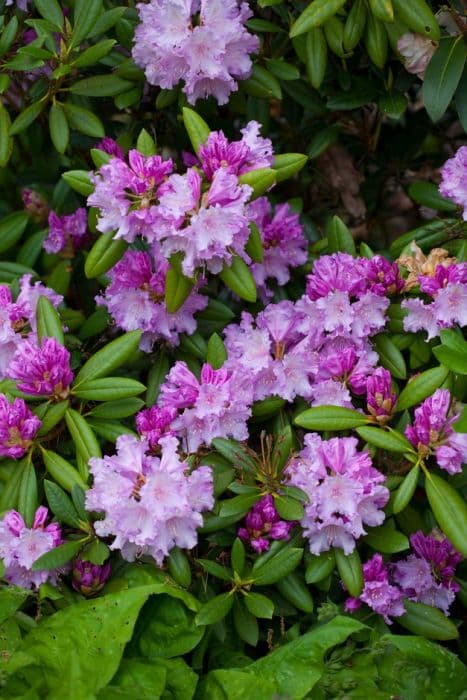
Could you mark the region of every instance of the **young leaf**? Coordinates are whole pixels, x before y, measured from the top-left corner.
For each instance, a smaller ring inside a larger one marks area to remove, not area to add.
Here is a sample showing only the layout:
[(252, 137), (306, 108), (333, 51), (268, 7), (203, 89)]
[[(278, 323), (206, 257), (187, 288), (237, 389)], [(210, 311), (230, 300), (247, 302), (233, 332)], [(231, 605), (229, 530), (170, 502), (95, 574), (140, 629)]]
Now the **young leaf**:
[(62, 328), (62, 323), (56, 310), (48, 298), (44, 296), (40, 296), (36, 308), (37, 330), (39, 341), (46, 337), (53, 337), (57, 339), (60, 344), (64, 345), (64, 336)]
[(279, 183), (291, 177), (303, 169), (308, 159), (306, 155), (299, 153), (285, 153), (283, 154), (279, 154), (274, 157), (273, 168), (276, 174), (275, 177), (275, 182)]
[(85, 276), (91, 279), (98, 277), (106, 272), (118, 262), (123, 256), (128, 247), (128, 243), (121, 239), (114, 239), (113, 231), (100, 235), (89, 252), (85, 264)]
[(338, 216), (333, 216), (327, 227), (328, 247), (330, 253), (344, 252), (356, 257), (356, 249), (354, 240), (348, 228)]
[(242, 174), (238, 178), (239, 183), (249, 185), (253, 190), (251, 197), (252, 200), (262, 195), (270, 189), (272, 188), (276, 181), (276, 171), (271, 168), (259, 168), (261, 169), (252, 170)]
[(146, 156), (150, 156), (156, 154), (156, 144), (154, 140), (147, 131), (144, 127), (140, 132), (137, 139), (136, 148), (139, 152)]
[(226, 263), (219, 276), (226, 286), (239, 296), (240, 298), (252, 303), (256, 301), (257, 296), (256, 285), (249, 269), (245, 262), (237, 255), (233, 255), (230, 267)]
[(211, 130), (205, 121), (192, 109), (185, 107), (183, 109), (183, 121), (195, 153), (198, 154), (200, 146), (206, 143), (208, 139)]

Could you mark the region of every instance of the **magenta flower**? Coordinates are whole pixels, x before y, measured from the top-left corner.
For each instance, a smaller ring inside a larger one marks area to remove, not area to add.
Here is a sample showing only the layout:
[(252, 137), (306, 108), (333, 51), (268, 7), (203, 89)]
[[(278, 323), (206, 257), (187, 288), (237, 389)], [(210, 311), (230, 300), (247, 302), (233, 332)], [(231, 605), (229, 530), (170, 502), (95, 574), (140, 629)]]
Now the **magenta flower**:
[(122, 557), (129, 561), (144, 555), (152, 556), (160, 567), (173, 546), (191, 550), (197, 543), (197, 529), (202, 526), (203, 520), (201, 513), (210, 509), (214, 506), (212, 472), (209, 467), (201, 466), (190, 473), (188, 464), (181, 460), (177, 452), (178, 442), (173, 436), (160, 439), (161, 458), (147, 454), (148, 442), (124, 434), (116, 440), (117, 455), (90, 459), (90, 468), (94, 479), (92, 488), (86, 492), (86, 509), (103, 513), (103, 519), (96, 521), (94, 525), (97, 534), (101, 537), (115, 537), (109, 548), (121, 550)]
[(384, 424), (391, 418), (397, 399), (397, 395), (393, 392), (390, 372), (383, 368), (379, 367), (368, 377), (366, 386), (367, 400), (367, 411), (379, 424)]
[(400, 276), (400, 272), (397, 263), (392, 263), (379, 254), (367, 261), (366, 268), (366, 275), (370, 291), (381, 296), (385, 296), (393, 294), (397, 294), (404, 288), (404, 279)]
[(289, 465), (286, 472), (289, 483), (303, 490), (309, 498), (309, 502), (305, 504), (305, 515), (301, 522), (305, 537), (308, 538), (310, 551), (315, 555), (334, 547), (340, 547), (347, 555), (354, 551), (356, 540), (365, 534), (364, 524), (373, 527), (382, 524), (385, 516), (382, 510), (389, 498), (389, 491), (382, 484), (386, 478), (372, 466), (371, 459), (367, 452), (357, 452), (357, 438), (335, 438), (325, 441), (317, 433), (309, 433), (304, 437), (305, 447)]
[(155, 452), (160, 450), (160, 439), (168, 435), (174, 435), (175, 433), (171, 426), (173, 420), (178, 414), (177, 408), (169, 407), (161, 408), (157, 406), (152, 407), (141, 411), (136, 416), (136, 425), (139, 435), (147, 441), (151, 452)]
[(184, 91), (190, 103), (194, 104), (198, 98), (204, 99), (213, 94), (219, 104), (226, 104), (231, 92), (239, 89), (236, 80), (246, 79), (250, 75), (252, 64), (249, 54), (258, 51), (259, 39), (247, 32), (245, 24), (252, 14), (247, 3), (234, 0), (151, 0), (146, 4), (140, 3), (138, 7), (140, 22), (135, 31), (135, 44), (133, 48), (133, 57), (136, 63), (145, 70), (146, 78), (149, 83), (166, 89), (175, 87), (180, 80), (184, 80)]
[(264, 300), (273, 295), (267, 284), (268, 280), (275, 279), (278, 285), (283, 286), (290, 280), (290, 269), (304, 264), (307, 260), (307, 249), (308, 245), (303, 232), (303, 228), (300, 223), (298, 214), (292, 211), (287, 203), (277, 206), (273, 216), (271, 206), (266, 197), (260, 197), (249, 205), (249, 215), (254, 222), (258, 226), (263, 244), (263, 262), (251, 264), (251, 270), (257, 286)]
[(87, 212), (85, 208), (80, 208), (70, 215), (59, 217), (53, 210), (48, 215), (49, 233), (43, 244), (44, 249), (49, 253), (57, 253), (70, 246), (73, 251), (81, 247), (86, 243), (87, 225)]
[(97, 303), (106, 307), (119, 327), (127, 331), (141, 329), (143, 333), (140, 346), (143, 351), (150, 352), (155, 342), (164, 341), (171, 345), (178, 345), (180, 333), (192, 334), (196, 329), (195, 313), (205, 308), (209, 298), (198, 293), (199, 285), (195, 287), (178, 311), (174, 313), (167, 312), (165, 301), (165, 282), (169, 263), (159, 255), (153, 259), (148, 252), (128, 250), (117, 264), (107, 273), (111, 282), (101, 296), (96, 297)]
[(106, 136), (100, 141), (96, 144), (95, 148), (101, 150), (110, 155), (119, 158), (123, 160), (125, 156), (123, 150), (113, 138)]
[(279, 515), (275, 507), (273, 498), (269, 493), (263, 497), (254, 505), (245, 518), (245, 526), (238, 529), (238, 536), (244, 541), (248, 543), (255, 552), (260, 553), (269, 550), (271, 540), (288, 540), (290, 537), (290, 532), (296, 524), (295, 522), (282, 520)]
[(242, 441), (248, 437), (247, 421), (251, 414), (252, 395), (249, 378), (239, 371), (235, 372), (224, 368), (215, 371), (208, 363), (203, 365), (199, 382), (184, 363), (179, 361), (170, 371), (161, 389), (159, 404), (162, 408), (173, 408), (181, 411), (171, 424), (171, 428), (182, 440), (188, 452), (194, 452), (203, 444), (209, 446), (214, 438), (232, 438)]
[(41, 425), (41, 421), (30, 411), (24, 400), (18, 398), (14, 399), (13, 404), (9, 402), (4, 394), (0, 394), (0, 458), (5, 456), (15, 459), (21, 458), (30, 447), (35, 436)]
[(459, 584), (454, 579), (456, 568), (462, 557), (445, 537), (439, 538), (425, 535), (419, 531), (410, 537), (411, 546), (414, 552), (405, 559), (394, 564), (392, 568), (392, 574), (396, 583), (402, 590), (404, 597), (441, 609), (445, 615), (449, 615), (449, 608), (460, 588)]
[(430, 276), (426, 275), (418, 275), (421, 291), (435, 298), (438, 292), (449, 284), (467, 284), (467, 263), (463, 263), (451, 264), (447, 265), (439, 264), (435, 267), (434, 275)]
[(271, 139), (261, 137), (259, 133), (260, 125), (257, 121), (251, 121), (241, 130), (242, 139), (232, 142), (227, 139), (222, 131), (215, 131), (210, 133), (207, 141), (199, 149), (199, 159), (203, 170), (208, 180), (211, 181), (216, 171), (224, 167), (232, 174), (239, 175), (255, 169), (271, 167), (274, 159)]
[(363, 565), (364, 586), (362, 592), (358, 598), (349, 597), (344, 605), (347, 612), (353, 612), (359, 608), (363, 602), (377, 613), (381, 615), (387, 624), (392, 624), (390, 617), (399, 617), (405, 613), (405, 609), (403, 603), (403, 595), (399, 587), (389, 584), (389, 572), (383, 561), (382, 555), (377, 553)]
[(69, 387), (73, 379), (73, 373), (70, 367), (70, 354), (66, 348), (59, 344), (55, 338), (44, 338), (41, 346), (26, 340), (19, 345), (8, 370), (8, 376), (16, 382), (19, 389), (25, 393), (40, 396), (49, 396), (59, 400), (65, 399), (69, 393)]
[(406, 427), (405, 434), (424, 459), (433, 453), (439, 466), (450, 474), (461, 472), (463, 462), (467, 461), (467, 434), (454, 432), (452, 425), (459, 419), (460, 414), (450, 411), (451, 396), (449, 391), (445, 389), (438, 389), (415, 410), (415, 419), (412, 425)]
[(316, 300), (335, 292), (344, 292), (351, 297), (360, 297), (367, 289), (366, 270), (367, 260), (355, 258), (345, 253), (335, 253), (331, 255), (325, 255), (314, 261), (312, 274), (307, 277), (307, 284), (306, 291), (309, 299)]
[(75, 590), (81, 593), (88, 598), (95, 596), (102, 590), (111, 572), (111, 567), (109, 561), (103, 565), (92, 564), (90, 561), (85, 561), (77, 559), (74, 564), (72, 574), (72, 585)]
[(461, 146), (453, 157), (448, 160), (441, 169), (441, 182), (439, 188), (440, 193), (444, 196), (449, 198), (464, 209), (463, 214), (464, 220), (467, 220), (467, 146)]
[(60, 526), (57, 522), (45, 526), (48, 516), (48, 509), (42, 506), (37, 509), (32, 528), (27, 527), (21, 515), (15, 510), (8, 511), (0, 522), (0, 558), (5, 566), (4, 578), (14, 585), (24, 588), (37, 588), (47, 581), (56, 582), (58, 570), (47, 570), (31, 571), (32, 565), (39, 557), (55, 548), (62, 543)]
[(47, 221), (48, 213), (48, 206), (47, 202), (42, 195), (38, 192), (29, 188), (24, 188), (21, 194), (24, 206), (28, 214), (34, 222), (42, 224)]
[(172, 171), (172, 163), (170, 159), (165, 161), (159, 156), (144, 156), (136, 150), (130, 150), (128, 155), (129, 165), (119, 157), (114, 157), (99, 169), (96, 175), (90, 176), (95, 185), (95, 191), (88, 197), (87, 204), (96, 207), (99, 211), (97, 229), (104, 233), (116, 230), (115, 237), (131, 242), (139, 235), (146, 235), (150, 241), (154, 235), (154, 227), (161, 223), (158, 207), (159, 188)]

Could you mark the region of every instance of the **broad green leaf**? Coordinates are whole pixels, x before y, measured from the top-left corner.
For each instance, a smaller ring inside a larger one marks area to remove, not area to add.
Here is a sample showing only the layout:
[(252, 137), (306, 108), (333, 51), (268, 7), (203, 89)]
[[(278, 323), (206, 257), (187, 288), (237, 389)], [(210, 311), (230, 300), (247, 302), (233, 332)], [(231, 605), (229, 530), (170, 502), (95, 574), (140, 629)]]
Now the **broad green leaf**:
[(19, 609), (29, 596), (31, 592), (23, 589), (12, 586), (8, 588), (2, 588), (0, 591), (0, 624), (3, 624), (7, 620)]
[(87, 486), (75, 468), (58, 454), (49, 450), (42, 449), (42, 453), (45, 465), (47, 471), (59, 485), (67, 491), (71, 493), (72, 487), (76, 485), (86, 490)]
[(64, 345), (64, 336), (62, 328), (62, 323), (56, 310), (48, 298), (44, 296), (40, 296), (38, 300), (36, 310), (37, 330), (39, 341), (47, 337), (54, 337), (60, 344)]
[(156, 144), (154, 140), (147, 131), (144, 127), (140, 132), (137, 139), (136, 148), (139, 152), (146, 156), (150, 156), (156, 154)]
[(263, 245), (260, 232), (258, 226), (251, 220), (249, 224), (250, 231), (250, 235), (246, 244), (245, 250), (252, 260), (253, 262), (262, 263), (264, 256)]
[(12, 123), (9, 131), (10, 137), (21, 132), (34, 122), (45, 107), (45, 102), (39, 101), (41, 102), (35, 102), (24, 109)]
[(91, 137), (102, 138), (105, 134), (105, 129), (99, 117), (89, 110), (68, 102), (63, 105), (63, 108), (66, 114), (70, 126), (77, 131)]
[(233, 255), (230, 266), (225, 264), (219, 276), (226, 286), (241, 298), (248, 302), (255, 303), (257, 296), (256, 285), (249, 269), (245, 262), (237, 255)]
[(304, 168), (308, 159), (306, 155), (299, 153), (285, 153), (274, 156), (273, 168), (276, 174), (275, 177), (275, 182), (279, 183), (291, 177)]
[(266, 59), (266, 65), (269, 71), (276, 77), (280, 80), (295, 80), (300, 78), (300, 72), (298, 68), (292, 64), (285, 61), (282, 59), (269, 58), (271, 59)]
[(121, 259), (128, 247), (128, 243), (121, 239), (115, 239), (112, 231), (99, 236), (90, 251), (86, 259), (85, 266), (85, 273), (88, 278), (95, 278), (105, 273)]
[(436, 519), (442, 530), (457, 550), (467, 557), (467, 507), (465, 501), (455, 489), (443, 479), (435, 474), (431, 473), (426, 476), (425, 485), (426, 494), (431, 508)]
[(246, 607), (243, 600), (239, 598), (236, 598), (232, 611), (232, 616), (235, 630), (240, 640), (254, 647), (257, 647), (259, 636), (259, 626), (256, 618)]
[(63, 14), (60, 6), (57, 0), (34, 0), (34, 4), (37, 10), (42, 17), (52, 23), (58, 29), (62, 29), (63, 25)]
[(220, 336), (215, 332), (210, 338), (207, 345), (206, 361), (215, 369), (220, 369), (226, 360), (227, 358), (227, 352), (224, 344)]
[(242, 495), (220, 502), (220, 516), (225, 517), (235, 516), (240, 520), (260, 498), (260, 494), (257, 492), (250, 495)]
[(344, 252), (356, 257), (356, 249), (354, 240), (348, 228), (338, 216), (333, 216), (326, 229), (328, 240), (328, 247), (330, 253)]
[(44, 482), (44, 488), (47, 501), (51, 510), (58, 520), (74, 528), (80, 528), (80, 518), (73, 503), (66, 493), (55, 483), (45, 479)]
[(170, 552), (168, 559), (168, 564), (169, 572), (171, 576), (177, 584), (185, 588), (189, 587), (192, 579), (190, 563), (185, 553), (177, 547), (174, 547)]
[(417, 486), (420, 472), (420, 466), (414, 466), (407, 474), (394, 495), (392, 503), (392, 513), (397, 514), (404, 510), (410, 502)]
[(436, 41), (440, 40), (440, 28), (434, 15), (426, 0), (411, 0), (408, 2), (405, 0), (391, 0), (397, 18), (413, 32), (424, 35)]
[(269, 190), (275, 184), (277, 175), (276, 170), (269, 168), (259, 168), (261, 169), (252, 170), (242, 174), (239, 176), (238, 180), (240, 184), (245, 184), (251, 187), (253, 191), (250, 199), (254, 199), (262, 195)]
[(367, 21), (364, 39), (366, 49), (371, 60), (378, 68), (383, 69), (387, 60), (388, 48), (388, 36), (383, 22), (371, 13), (369, 13), (367, 17)]
[(21, 211), (9, 214), (0, 220), (0, 253), (2, 253), (15, 245), (21, 238), (27, 226), (29, 218), (26, 212)]
[(55, 102), (51, 107), (49, 113), (49, 129), (52, 142), (57, 151), (62, 154), (65, 152), (69, 142), (69, 128), (66, 114), (61, 103)]
[(361, 560), (357, 548), (350, 555), (345, 555), (342, 549), (338, 548), (334, 548), (334, 554), (339, 574), (349, 594), (354, 597), (358, 597), (362, 591), (363, 585), (363, 576)]
[(352, 51), (357, 45), (362, 38), (365, 27), (367, 16), (367, 8), (365, 0), (354, 0), (351, 6), (345, 23), (344, 30), (343, 44), (346, 51)]
[(235, 598), (232, 592), (223, 593), (213, 598), (203, 605), (195, 617), (195, 621), (197, 625), (210, 625), (220, 621), (227, 615), (232, 607)]
[(464, 375), (467, 375), (467, 352), (464, 348), (460, 351), (442, 344), (432, 349), (433, 353), (439, 362), (453, 372)]
[(232, 439), (218, 438), (213, 438), (212, 443), (213, 447), (226, 459), (237, 468), (244, 469), (248, 471), (252, 471), (256, 468), (255, 463), (252, 457), (248, 452), (246, 447), (242, 444)]
[(268, 619), (272, 618), (274, 610), (274, 604), (270, 599), (263, 595), (255, 592), (247, 592), (243, 599), (246, 607), (255, 617)]
[(235, 573), (242, 576), (245, 566), (245, 548), (243, 542), (238, 536), (234, 541), (231, 551), (231, 565)]
[(39, 417), (42, 422), (42, 424), (38, 432), (38, 436), (42, 437), (46, 435), (63, 419), (69, 404), (69, 400), (67, 400), (56, 403), (51, 403), (47, 402), (39, 405), (38, 407), (34, 409), (34, 413)]
[(394, 12), (391, 0), (369, 0), (370, 9), (374, 16), (384, 22), (392, 22), (394, 19)]
[(294, 419), (295, 424), (308, 430), (334, 431), (343, 430), (359, 427), (368, 423), (368, 418), (362, 414), (354, 410), (335, 406), (320, 406), (305, 410)]
[(98, 700), (134, 700), (136, 697), (139, 700), (159, 700), (165, 693), (167, 678), (167, 670), (156, 662), (132, 658), (126, 659), (124, 657), (117, 673), (112, 680), (111, 684), (102, 689), (98, 696)]
[(297, 609), (305, 613), (310, 613), (313, 611), (314, 605), (313, 599), (307, 586), (303, 578), (303, 574), (296, 573), (298, 571), (294, 571), (277, 581), (276, 586), (281, 595)]
[(253, 97), (260, 98), (274, 98), (278, 100), (282, 100), (282, 93), (280, 83), (274, 75), (263, 67), (254, 62), (250, 77), (241, 83), (242, 90)]
[(313, 88), (319, 89), (324, 79), (328, 62), (328, 45), (323, 30), (319, 27), (314, 27), (309, 30), (306, 35), (306, 44), (305, 44), (307, 76)]
[(180, 600), (168, 595), (160, 595), (151, 599), (145, 607), (145, 614), (144, 619), (140, 619), (138, 626), (137, 647), (141, 655), (149, 659), (178, 657), (191, 651), (200, 641), (204, 633), (194, 621), (194, 613)]
[(83, 79), (71, 85), (69, 89), (72, 93), (84, 96), (103, 97), (115, 96), (127, 91), (133, 87), (133, 83), (127, 80), (121, 78), (115, 74), (108, 74), (106, 75), (98, 75)]
[(275, 583), (288, 575), (297, 567), (301, 560), (303, 553), (302, 548), (284, 548), (264, 562), (258, 559), (253, 566), (251, 576), (254, 580), (255, 586), (269, 585)]
[(0, 38), (0, 56), (2, 56), (6, 53), (13, 43), (17, 34), (18, 28), (19, 23), (17, 18), (14, 14), (5, 26), (4, 26)]
[(102, 377), (106, 377), (113, 371), (125, 363), (138, 348), (141, 336), (141, 331), (130, 331), (109, 343), (92, 356), (83, 366), (75, 379), (73, 387), (75, 388), (84, 381), (88, 382)]
[(79, 46), (82, 40), (86, 38), (93, 28), (97, 20), (103, 11), (102, 0), (76, 0), (74, 5), (73, 24), (73, 30), (71, 44), (72, 47)]
[(26, 465), (22, 473), (19, 485), (18, 500), (18, 509), (28, 527), (32, 527), (35, 513), (39, 504), (38, 499), (38, 489), (36, 473), (33, 465), (30, 461)]
[(392, 91), (381, 96), (378, 102), (379, 109), (388, 117), (392, 119), (400, 119), (406, 110), (408, 105), (408, 101), (405, 95), (399, 92)]
[(407, 375), (406, 365), (402, 354), (388, 335), (384, 334), (379, 334), (374, 338), (375, 348), (378, 353), (382, 366), (389, 370), (392, 376), (399, 379), (405, 379)]
[(89, 66), (94, 64), (108, 54), (116, 43), (115, 39), (105, 39), (81, 52), (77, 59), (73, 61), (73, 65), (80, 68)]
[(399, 453), (415, 452), (413, 446), (405, 437), (395, 430), (388, 431), (381, 428), (369, 426), (356, 427), (357, 432), (363, 440), (370, 444), (387, 451)]
[(256, 418), (261, 419), (268, 418), (278, 413), (281, 408), (285, 405), (286, 401), (280, 397), (276, 396), (271, 397), (254, 402), (252, 409), (252, 415)]
[(169, 370), (169, 361), (167, 355), (162, 353), (156, 358), (155, 358), (148, 374), (146, 398), (146, 405), (150, 407), (155, 404), (159, 395), (161, 386), (164, 381)]
[(37, 571), (60, 568), (66, 564), (77, 555), (82, 547), (85, 540), (80, 540), (68, 541), (45, 553), (36, 560), (31, 567), (33, 571)]
[(115, 420), (133, 416), (145, 406), (144, 401), (137, 398), (128, 398), (120, 400), (104, 402), (93, 408), (89, 414), (96, 418)]
[(438, 211), (455, 212), (457, 208), (456, 204), (441, 195), (437, 186), (433, 183), (425, 181), (417, 181), (410, 184), (408, 188), (408, 193), (411, 199), (412, 199), (418, 204)]
[(277, 496), (274, 500), (274, 505), (281, 518), (288, 521), (296, 521), (301, 520), (304, 516), (304, 509), (301, 503), (295, 499), (289, 496)]
[(206, 572), (219, 579), (225, 581), (231, 581), (233, 575), (232, 571), (214, 561), (205, 559), (198, 559), (197, 561)]
[(135, 380), (122, 377), (113, 377), (111, 376), (94, 379), (86, 379), (80, 382), (73, 390), (73, 394), (79, 398), (91, 401), (115, 401), (137, 396), (143, 393), (146, 388), (143, 384)]
[(450, 104), (461, 78), (467, 56), (467, 48), (462, 36), (454, 37), (443, 37), (438, 48), (431, 59), (425, 71), (423, 86), (423, 96), (425, 108), (432, 120), (436, 122), (440, 119)]
[(313, 27), (319, 27), (336, 14), (345, 4), (345, 0), (313, 0), (296, 20), (292, 26), (290, 33), (290, 37), (295, 37), (306, 32)]
[(84, 561), (90, 561), (92, 564), (101, 565), (110, 557), (110, 548), (103, 542), (96, 538), (90, 544), (86, 546), (80, 554), (80, 559)]
[(404, 534), (387, 526), (381, 526), (376, 528), (372, 528), (363, 539), (363, 541), (370, 545), (375, 551), (385, 553), (397, 553), (409, 549), (409, 540)]
[[(92, 184), (87, 171), (81, 170), (73, 170), (62, 173), (62, 177), (69, 186), (72, 189), (86, 197), (92, 193), (94, 189), (94, 185)], [(108, 236), (111, 234), (103, 234), (103, 236)], [(110, 267), (114, 263), (111, 263)]]
[(423, 637), (443, 641), (455, 639), (459, 638), (459, 633), (454, 623), (440, 610), (431, 606), (411, 601), (407, 599), (403, 601), (406, 612), (405, 614), (397, 618), (397, 622), (405, 628), (414, 633)]
[(5, 167), (10, 157), (13, 147), (13, 140), (10, 136), (11, 119), (7, 110), (2, 103), (0, 105), (0, 167)]
[(436, 389), (438, 389), (448, 376), (449, 370), (443, 366), (439, 366), (425, 371), (419, 374), (408, 382), (406, 386), (401, 392), (398, 398), (396, 408), (397, 411), (402, 411), (423, 401), (424, 399), (433, 394)]
[(207, 676), (203, 678), (198, 690), (198, 697), (213, 700), (270, 700), (277, 697), (275, 683), (269, 678), (257, 678), (252, 674), (245, 671), (247, 670), (229, 669), (217, 669), (209, 672)]
[(99, 444), (95, 435), (83, 416), (74, 409), (68, 408), (65, 414), (65, 420), (70, 434), (75, 445), (77, 452), (87, 464), (92, 457), (101, 457), (102, 455)]
[(308, 584), (312, 584), (321, 581), (330, 575), (333, 571), (335, 567), (335, 558), (334, 553), (331, 549), (330, 551), (324, 552), (317, 556), (313, 555), (307, 564), (305, 572), (305, 579)]
[(211, 130), (205, 121), (192, 109), (185, 107), (183, 109), (183, 121), (195, 153), (198, 154), (200, 146), (206, 143)]

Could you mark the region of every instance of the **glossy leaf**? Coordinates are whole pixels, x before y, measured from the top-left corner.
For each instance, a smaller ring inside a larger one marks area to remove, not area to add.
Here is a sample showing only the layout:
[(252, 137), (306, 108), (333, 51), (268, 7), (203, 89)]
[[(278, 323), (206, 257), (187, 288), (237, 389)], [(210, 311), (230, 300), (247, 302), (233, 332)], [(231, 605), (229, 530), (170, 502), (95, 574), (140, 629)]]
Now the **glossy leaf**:
[(406, 386), (401, 392), (397, 401), (396, 410), (401, 411), (420, 403), (427, 397), (433, 394), (436, 389), (438, 389), (448, 376), (449, 370), (443, 366), (439, 366), (425, 371), (410, 380)]
[(334, 431), (343, 430), (359, 427), (368, 423), (368, 418), (355, 410), (334, 406), (321, 406), (308, 409), (296, 416), (294, 422), (299, 426), (308, 430)]
[(464, 500), (458, 492), (448, 483), (436, 474), (432, 473), (426, 476), (425, 485), (426, 494), (431, 508), (436, 519), (442, 530), (457, 550), (467, 557), (467, 506)]

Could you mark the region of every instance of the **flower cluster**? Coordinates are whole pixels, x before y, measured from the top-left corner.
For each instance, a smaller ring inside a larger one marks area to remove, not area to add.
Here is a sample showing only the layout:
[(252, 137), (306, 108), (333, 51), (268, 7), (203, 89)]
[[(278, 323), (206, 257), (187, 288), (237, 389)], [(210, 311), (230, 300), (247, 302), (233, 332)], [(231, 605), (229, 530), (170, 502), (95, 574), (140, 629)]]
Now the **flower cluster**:
[(138, 65), (145, 69), (146, 78), (150, 84), (172, 89), (180, 80), (184, 80), (184, 91), (190, 103), (195, 103), (197, 99), (214, 96), (220, 104), (226, 104), (230, 93), (238, 88), (236, 80), (247, 78), (250, 74), (252, 66), (249, 54), (257, 51), (259, 46), (258, 38), (248, 33), (244, 25), (252, 14), (247, 3), (234, 0), (151, 0), (146, 4), (140, 3), (138, 7), (140, 22), (135, 31), (135, 44), (133, 48), (133, 58)]
[(28, 340), (23, 341), (18, 347), (8, 369), (8, 377), (16, 381), (19, 389), (25, 393), (38, 396), (47, 396), (59, 400), (65, 399), (68, 395), (70, 385), (73, 379), (73, 373), (70, 367), (70, 352), (54, 338), (44, 338), (40, 346)]
[(31, 283), (32, 275), (26, 274), (20, 278), (20, 292), (14, 301), (10, 289), (7, 285), (0, 284), (0, 379), (6, 378), (9, 367), (14, 355), (26, 339), (33, 343), (37, 343), (36, 324), (36, 307), (40, 296), (46, 296), (56, 308), (61, 303), (62, 297), (49, 288), (45, 287), (39, 282)]
[(290, 268), (294, 268), (304, 264), (307, 260), (307, 243), (297, 213), (293, 212), (287, 203), (277, 205), (273, 214), (269, 200), (265, 197), (260, 197), (250, 204), (249, 215), (251, 219), (258, 227), (263, 245), (263, 262), (251, 264), (251, 270), (258, 290), (264, 301), (272, 296), (272, 291), (268, 285), (268, 280), (275, 280), (279, 286), (285, 285), (290, 279)]
[(461, 146), (456, 153), (454, 157), (448, 159), (441, 169), (441, 182), (439, 188), (442, 195), (451, 199), (463, 209), (463, 218), (467, 221), (467, 146)]
[(41, 421), (31, 412), (24, 401), (19, 398), (14, 399), (13, 403), (10, 403), (4, 394), (0, 394), (0, 457), (6, 456), (14, 459), (18, 459), (22, 457), (31, 445), (34, 438), (41, 425)]
[(177, 450), (178, 442), (173, 436), (161, 439), (161, 457), (147, 455), (148, 443), (126, 434), (117, 439), (117, 455), (90, 459), (90, 468), (94, 479), (92, 488), (86, 492), (86, 509), (104, 514), (104, 518), (95, 522), (96, 533), (102, 537), (114, 537), (111, 549), (118, 549), (126, 560), (131, 561), (142, 555), (151, 555), (160, 566), (173, 547), (193, 549), (197, 542), (197, 530), (202, 524), (202, 512), (213, 508), (213, 486), (211, 469), (202, 465), (188, 475), (188, 464), (180, 460)]
[(242, 540), (248, 543), (255, 552), (260, 553), (269, 550), (271, 540), (288, 540), (295, 523), (290, 521), (286, 521), (281, 519), (275, 507), (273, 498), (269, 493), (258, 501), (249, 512), (246, 517), (244, 527), (239, 528), (238, 535)]
[(73, 255), (73, 251), (78, 249), (86, 243), (87, 235), (87, 212), (85, 208), (79, 208), (73, 213), (69, 215), (59, 217), (54, 211), (50, 212), (48, 217), (49, 231), (48, 235), (43, 244), (44, 249), (49, 253), (58, 253), (63, 251), (67, 256)]
[(354, 612), (364, 603), (377, 613), (382, 615), (387, 625), (392, 623), (391, 617), (399, 617), (405, 613), (404, 598), (441, 609), (445, 615), (449, 615), (449, 608), (455, 598), (455, 594), (460, 590), (460, 586), (454, 579), (456, 568), (462, 558), (460, 554), (456, 552), (447, 538), (430, 535), (425, 536), (420, 530), (409, 537), (413, 552), (408, 557), (393, 564), (385, 564), (381, 554), (376, 554), (363, 565), (364, 586), (359, 598), (348, 598), (344, 607), (349, 612)]
[(170, 424), (170, 428), (182, 441), (188, 452), (195, 452), (202, 444), (210, 445), (213, 439), (232, 437), (239, 440), (248, 438), (247, 421), (251, 414), (252, 395), (249, 379), (239, 371), (231, 371), (225, 368), (215, 370), (208, 364), (203, 365), (199, 382), (184, 362), (178, 361), (171, 369), (165, 381), (162, 385), (158, 404), (162, 409), (175, 410), (177, 414)]
[(304, 439), (305, 447), (289, 464), (286, 471), (288, 483), (301, 489), (307, 494), (309, 501), (305, 505), (305, 515), (301, 522), (304, 534), (308, 538), (310, 551), (315, 555), (334, 547), (340, 547), (347, 555), (354, 551), (356, 540), (365, 534), (364, 524), (373, 527), (381, 525), (385, 517), (382, 510), (389, 498), (389, 492), (382, 484), (386, 477), (374, 468), (368, 453), (357, 451), (357, 438), (335, 438), (325, 441), (316, 433), (308, 433)]
[(48, 518), (48, 509), (42, 506), (36, 511), (32, 527), (27, 527), (21, 515), (16, 510), (11, 510), (6, 513), (0, 522), (0, 558), (5, 566), (4, 578), (14, 585), (24, 588), (37, 588), (47, 581), (56, 582), (58, 572), (53, 570), (44, 570), (32, 571), (31, 567), (38, 558), (61, 544), (61, 532), (59, 523), (45, 524)]
[(415, 419), (413, 424), (406, 427), (405, 434), (410, 441), (418, 451), (421, 457), (426, 457), (433, 454), (439, 466), (450, 474), (454, 474), (461, 471), (463, 463), (467, 461), (467, 433), (456, 433), (452, 426), (460, 417), (460, 413), (455, 413), (450, 410), (451, 402), (451, 396), (449, 391), (445, 389), (438, 389), (415, 410)]
[(108, 273), (110, 283), (103, 294), (96, 299), (97, 303), (106, 307), (119, 328), (128, 331), (140, 329), (143, 333), (140, 348), (148, 353), (155, 342), (165, 341), (171, 345), (177, 345), (182, 332), (192, 334), (197, 327), (193, 314), (205, 308), (208, 302), (208, 297), (200, 295), (195, 287), (179, 310), (174, 313), (168, 313), (165, 302), (165, 282), (169, 263), (160, 256), (154, 258), (147, 252), (128, 250), (123, 257)]

